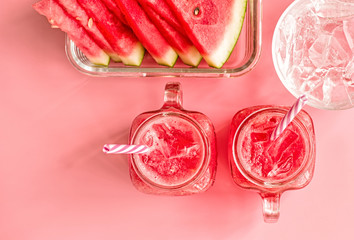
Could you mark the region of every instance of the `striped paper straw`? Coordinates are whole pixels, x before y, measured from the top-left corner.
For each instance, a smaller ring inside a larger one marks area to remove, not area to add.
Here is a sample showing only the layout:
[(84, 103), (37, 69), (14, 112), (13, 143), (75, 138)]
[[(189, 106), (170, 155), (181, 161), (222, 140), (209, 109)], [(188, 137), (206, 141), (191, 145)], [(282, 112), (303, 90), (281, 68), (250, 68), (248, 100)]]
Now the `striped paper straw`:
[(271, 135), (270, 140), (273, 141), (278, 138), (281, 133), (282, 133), (295, 117), (301, 110), (306, 103), (308, 99), (307, 98), (305, 95), (300, 96), (295, 103), (291, 108), (286, 114), (275, 129), (274, 130)]
[(135, 145), (117, 144), (105, 144), (103, 148), (103, 152), (109, 154), (138, 154), (145, 153), (149, 151), (149, 149), (147, 146), (143, 145)]

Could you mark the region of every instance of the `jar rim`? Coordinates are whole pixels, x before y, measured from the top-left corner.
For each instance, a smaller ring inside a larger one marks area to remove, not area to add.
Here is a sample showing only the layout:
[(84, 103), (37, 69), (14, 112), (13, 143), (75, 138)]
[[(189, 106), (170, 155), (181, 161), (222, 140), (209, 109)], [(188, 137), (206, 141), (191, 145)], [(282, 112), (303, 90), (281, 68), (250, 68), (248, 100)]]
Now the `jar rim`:
[(183, 119), (183, 120), (188, 122), (200, 136), (202, 142), (203, 154), (203, 158), (197, 170), (191, 177), (181, 183), (169, 185), (157, 183), (153, 181), (144, 174), (139, 168), (136, 162), (137, 160), (132, 153), (130, 156), (131, 164), (135, 172), (142, 181), (152, 187), (161, 189), (170, 190), (179, 190), (192, 184), (200, 180), (206, 171), (208, 167), (210, 161), (211, 155), (209, 147), (209, 140), (204, 130), (196, 120), (186, 114), (182, 112), (177, 112), (168, 110), (170, 111), (165, 111), (154, 114), (143, 121), (139, 125), (132, 135), (130, 142), (131, 144), (135, 144), (136, 139), (140, 131), (149, 124), (154, 121), (163, 117), (167, 117), (171, 116)]

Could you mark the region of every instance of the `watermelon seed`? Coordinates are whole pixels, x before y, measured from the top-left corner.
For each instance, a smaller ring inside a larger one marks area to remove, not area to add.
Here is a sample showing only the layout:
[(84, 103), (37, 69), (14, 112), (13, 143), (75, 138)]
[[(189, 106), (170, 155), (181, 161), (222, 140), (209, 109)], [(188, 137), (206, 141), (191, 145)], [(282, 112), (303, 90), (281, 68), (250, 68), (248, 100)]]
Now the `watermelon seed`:
[(199, 15), (200, 11), (199, 7), (196, 7), (194, 10), (194, 14), (195, 16)]
[(91, 28), (92, 28), (93, 24), (93, 20), (91, 17), (88, 21), (88, 27)]
[(53, 28), (59, 28), (59, 27), (55, 25), (55, 21), (52, 19), (49, 20), (49, 21), (51, 25), (51, 28), (55, 29)]

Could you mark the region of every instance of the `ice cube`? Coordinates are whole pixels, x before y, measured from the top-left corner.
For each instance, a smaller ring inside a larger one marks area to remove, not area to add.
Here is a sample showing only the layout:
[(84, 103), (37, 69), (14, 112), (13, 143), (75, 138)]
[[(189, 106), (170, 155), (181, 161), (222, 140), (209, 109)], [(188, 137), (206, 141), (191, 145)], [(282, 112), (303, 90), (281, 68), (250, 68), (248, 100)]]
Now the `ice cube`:
[(317, 40), (312, 45), (309, 50), (309, 57), (312, 63), (318, 68), (325, 68), (335, 66), (345, 66), (352, 56), (352, 52), (346, 40), (343, 30), (343, 26), (341, 25), (336, 27), (331, 34), (325, 33), (321, 34)]
[(282, 28), (282, 32), (286, 41), (293, 39), (294, 35), (294, 31), (291, 30), (296, 28), (296, 26), (297, 22), (293, 15), (288, 15), (284, 20), (284, 21), (281, 28)]
[(263, 143), (261, 142), (256, 142), (254, 143), (253, 143), (251, 151), (252, 151), (251, 154), (256, 157), (257, 156), (263, 155), (264, 150)]
[(199, 144), (196, 144), (186, 149), (187, 155), (189, 158), (196, 159), (196, 158), (200, 153), (201, 155), (201, 148)]
[(319, 16), (324, 18), (337, 19), (344, 19), (349, 17), (354, 16), (354, 2), (351, 0), (311, 0), (313, 4), (315, 13)]
[(292, 71), (287, 75), (292, 79), (291, 84), (291, 86), (290, 87), (295, 90), (300, 89), (302, 85), (304, 80), (307, 78), (308, 78), (308, 73), (304, 71), (304, 68), (298, 66), (294, 66), (294, 67), (290, 69)]
[(253, 142), (261, 142), (268, 141), (268, 134), (263, 132), (252, 132), (251, 134), (251, 138)]
[(328, 20), (325, 19), (321, 21), (321, 30), (325, 33), (332, 34), (335, 29), (339, 26), (342, 26), (342, 22), (340, 21), (338, 21)]
[(349, 97), (351, 106), (354, 106), (354, 79), (353, 77), (351, 81), (345, 81), (344, 83), (346, 87), (347, 94)]
[(336, 105), (339, 107), (346, 104), (347, 103), (352, 101), (351, 98), (350, 93), (348, 93), (348, 85), (347, 87), (345, 81), (343, 78), (343, 69), (334, 67), (334, 68), (329, 69), (327, 74), (324, 80), (323, 89), (324, 96), (323, 100), (326, 104), (331, 105)]
[(354, 51), (354, 17), (348, 20), (344, 20), (343, 23), (343, 31), (349, 46), (352, 51), (352, 55)]
[(282, 175), (286, 175), (289, 171), (291, 171), (294, 164), (293, 157), (292, 155), (291, 155), (284, 159), (283, 159), (275, 164), (273, 166), (272, 170), (268, 172), (267, 177), (273, 177), (277, 176), (278, 178), (282, 178)]
[(332, 35), (324, 34), (322, 35), (319, 36), (319, 37), (313, 44), (310, 48), (309, 51), (309, 58), (314, 65), (319, 68), (325, 65), (326, 61), (326, 54), (328, 46), (332, 37), (330, 36)]
[(331, 103), (332, 95), (332, 93), (334, 89), (335, 85), (331, 80), (330, 74), (327, 78), (327, 75), (324, 79), (323, 86), (322, 85), (323, 97), (323, 102), (328, 105)]
[(326, 66), (337, 66), (342, 67), (346, 66), (352, 57), (352, 52), (345, 35), (343, 25), (342, 25), (338, 27), (333, 31), (333, 34), (328, 46), (327, 59)]
[(282, 178), (290, 171), (291, 171), (294, 165), (294, 154), (293, 145), (298, 141), (299, 135), (295, 132), (289, 129), (285, 129), (283, 133), (275, 140), (273, 144), (272, 143), (267, 151), (272, 158), (273, 164), (267, 173), (267, 177), (273, 177)]
[(252, 172), (254, 172), (259, 176), (263, 177), (267, 177), (268, 172), (271, 171), (272, 167), (272, 164), (271, 159), (266, 156), (262, 154), (261, 155), (257, 155), (253, 161), (252, 170)]
[(353, 85), (354, 83), (354, 55), (351, 60), (345, 68), (344, 73), (344, 80), (348, 86), (349, 83), (349, 85)]
[(318, 86), (322, 82), (322, 78), (321, 78), (314, 73), (313, 74), (306, 79), (305, 79), (300, 88), (300, 91), (304, 93), (307, 93), (307, 95), (312, 94), (312, 93)]
[(161, 138), (170, 134), (170, 130), (168, 125), (165, 123), (160, 123), (156, 124), (153, 124), (152, 127), (153, 132), (154, 132)]
[(282, 153), (286, 150), (291, 147), (291, 146), (298, 138), (298, 134), (288, 128), (284, 130), (277, 139), (270, 144), (268, 149), (267, 150), (268, 154), (273, 158), (273, 162), (277, 162), (281, 157)]
[(318, 83), (319, 84), (315, 86), (310, 93), (309, 98), (313, 100), (318, 103), (321, 103), (323, 99), (323, 89), (322, 91), (323, 85), (323, 80), (322, 80)]

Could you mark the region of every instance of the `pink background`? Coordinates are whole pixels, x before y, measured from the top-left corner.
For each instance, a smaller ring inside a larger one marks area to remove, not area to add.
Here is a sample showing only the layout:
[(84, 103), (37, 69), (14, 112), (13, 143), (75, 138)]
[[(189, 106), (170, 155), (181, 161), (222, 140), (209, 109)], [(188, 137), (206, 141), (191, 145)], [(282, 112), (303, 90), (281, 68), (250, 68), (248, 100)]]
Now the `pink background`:
[(347, 239), (353, 236), (352, 232), (354, 211), (354, 171), (353, 124), (354, 110), (328, 111), (305, 107), (314, 119), (317, 138), (317, 159), (314, 177), (310, 185), (301, 190), (286, 192), (281, 198), (281, 217), (277, 224), (263, 224), (261, 209), (261, 199), (256, 193), (240, 189), (232, 181), (227, 160), (227, 135), (231, 118), (239, 109), (253, 105), (266, 104), (293, 104), (294, 97), (283, 87), (274, 70), (271, 57), (271, 39), (277, 20), (291, 1), (267, 0), (263, 2), (263, 50), (259, 62), (253, 71), (241, 77), (233, 79), (177, 79), (183, 84), (185, 108), (202, 112), (211, 118), (216, 129), (219, 150), (217, 175), (215, 184), (207, 193), (185, 197), (162, 197), (145, 195), (135, 190), (129, 181), (127, 156), (106, 156), (101, 151), (102, 144), (116, 140), (126, 142), (130, 124), (134, 117), (144, 111), (160, 108), (162, 101), (164, 84), (171, 79), (158, 78), (152, 79), (98, 78), (82, 75), (72, 67), (66, 57), (64, 49), (64, 33), (51, 29), (45, 18), (37, 14), (31, 7), (34, 0), (0, 1), (1, 30), (0, 45), (0, 111), (0, 240), (128, 239)]

